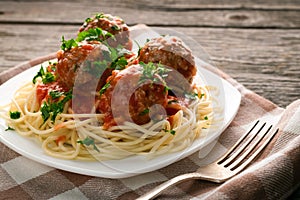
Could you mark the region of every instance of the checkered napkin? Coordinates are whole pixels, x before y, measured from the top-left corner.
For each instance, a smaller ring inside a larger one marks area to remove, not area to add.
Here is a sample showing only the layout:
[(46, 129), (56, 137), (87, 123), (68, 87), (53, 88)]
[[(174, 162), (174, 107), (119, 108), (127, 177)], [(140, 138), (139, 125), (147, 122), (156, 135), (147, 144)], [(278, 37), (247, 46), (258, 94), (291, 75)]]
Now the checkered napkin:
[[(282, 199), (287, 197), (300, 183), (300, 100), (294, 102), (285, 109), (280, 108), (271, 102), (246, 89), (221, 71), (216, 72), (236, 87), (242, 93), (242, 101), (237, 115), (231, 124), (222, 134), (217, 142), (186, 158), (161, 169), (133, 177), (120, 179), (111, 179), (80, 175), (56, 169), (40, 164), (22, 156), (0, 143), (0, 199), (84, 199), (133, 199), (145, 193), (154, 187), (175, 176), (196, 171), (199, 167), (214, 161), (235, 143), (257, 119), (268, 121), (275, 121), (280, 130), (275, 139), (271, 142), (258, 160), (241, 173), (223, 184), (212, 183), (198, 180), (187, 181), (164, 192), (158, 199)], [(25, 69), (40, 63), (56, 55), (48, 55), (22, 64), (10, 70), (0, 74), (0, 84)]]

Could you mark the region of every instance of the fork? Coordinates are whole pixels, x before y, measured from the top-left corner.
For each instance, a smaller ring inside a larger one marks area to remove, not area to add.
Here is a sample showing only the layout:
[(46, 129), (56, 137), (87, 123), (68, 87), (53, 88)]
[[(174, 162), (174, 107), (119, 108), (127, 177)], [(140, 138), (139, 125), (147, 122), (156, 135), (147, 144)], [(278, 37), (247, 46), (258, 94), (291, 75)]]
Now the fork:
[[(184, 174), (175, 177), (158, 186), (147, 193), (139, 197), (137, 200), (146, 200), (155, 198), (165, 190), (170, 187), (180, 183), (187, 180), (193, 179), (197, 179), (209, 181), (217, 183), (222, 183), (236, 175), (240, 172), (255, 159), (268, 144), (276, 134), (279, 130), (278, 128), (274, 131), (270, 131), (274, 125), (268, 125), (265, 123), (259, 126), (259, 119), (251, 128), (246, 134), (245, 134), (235, 143), (233, 147), (228, 150), (221, 158), (214, 162), (208, 165), (199, 168), (196, 172)], [(266, 139), (263, 141), (261, 140)]]

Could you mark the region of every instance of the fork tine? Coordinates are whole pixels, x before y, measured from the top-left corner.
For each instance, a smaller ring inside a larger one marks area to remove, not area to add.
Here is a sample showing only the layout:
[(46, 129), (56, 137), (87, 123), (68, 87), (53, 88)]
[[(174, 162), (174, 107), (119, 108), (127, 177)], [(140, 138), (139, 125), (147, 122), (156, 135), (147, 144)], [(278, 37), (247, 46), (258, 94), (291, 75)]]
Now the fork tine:
[(259, 122), (259, 120), (258, 120), (247, 133), (243, 135), (234, 145), (234, 146), (229, 149), (226, 154), (219, 159), (217, 163), (219, 164), (223, 164), (223, 162), (227, 160), (227, 158), (231, 153), (235, 151), (238, 146), (243, 142), (246, 137), (248, 137), (248, 136), (253, 130), (257, 125)]
[[(247, 149), (247, 151), (242, 154), (239, 158), (229, 165), (231, 170), (233, 169), (243, 161), (254, 149), (262, 140), (268, 133), (271, 130), (272, 126), (273, 125), (271, 125), (264, 134)], [(255, 133), (254, 135), (255, 137), (259, 134), (258, 133), (263, 129), (261, 128), (256, 135)], [(248, 147), (248, 144), (247, 145)]]
[(242, 170), (256, 158), (261, 152), (269, 143), (274, 137), (277, 133), (278, 133), (279, 129), (278, 127), (275, 132), (274, 130), (272, 134), (271, 132), (271, 134), (257, 150), (244, 162), (238, 167), (234, 169), (234, 173), (235, 171), (236, 173)]
[[(257, 132), (250, 137), (238, 150), (231, 155), (230, 156), (226, 161), (223, 161), (225, 162), (221, 164), (226, 167), (236, 158), (241, 154), (254, 139), (261, 131), (264, 127), (267, 124), (265, 123), (264, 123)], [(247, 136), (251, 132), (254, 130), (252, 129), (248, 132)]]

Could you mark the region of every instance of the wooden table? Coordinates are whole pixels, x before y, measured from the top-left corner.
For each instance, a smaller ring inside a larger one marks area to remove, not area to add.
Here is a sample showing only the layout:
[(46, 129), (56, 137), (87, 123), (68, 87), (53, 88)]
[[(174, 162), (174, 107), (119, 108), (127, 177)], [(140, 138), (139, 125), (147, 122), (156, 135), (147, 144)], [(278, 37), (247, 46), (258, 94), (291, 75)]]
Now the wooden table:
[(105, 0), (101, 1), (91, 0), (87, 1), (71, 0), (58, 1), (54, 0), (44, 1), (23, 1), (5, 0), (0, 2), (0, 73), (22, 62), (57, 51), (60, 46), (61, 35), (67, 38), (74, 37), (78, 28), (87, 17), (99, 12), (109, 13), (120, 16), (130, 25), (142, 23), (152, 27), (159, 27), (170, 28), (190, 36), (203, 46), (216, 66), (227, 73), (248, 88), (278, 105), (284, 107), (300, 97), (300, 1), (296, 0), (283, 1), (279, 0), (248, 0), (244, 1), (220, 0), (175, 0), (157, 1), (143, 0), (137, 2), (133, 0)]

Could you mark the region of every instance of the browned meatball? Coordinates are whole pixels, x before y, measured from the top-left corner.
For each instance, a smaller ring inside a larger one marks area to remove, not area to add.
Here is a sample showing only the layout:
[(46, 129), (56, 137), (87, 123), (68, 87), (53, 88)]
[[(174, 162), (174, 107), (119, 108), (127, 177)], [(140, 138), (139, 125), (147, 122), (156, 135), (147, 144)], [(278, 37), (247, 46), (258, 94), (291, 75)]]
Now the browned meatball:
[[(107, 40), (110, 45), (114, 47), (117, 47), (120, 43), (125, 48), (131, 50), (132, 46), (132, 42), (129, 38), (129, 28), (124, 21), (124, 20), (116, 16), (113, 16), (109, 14), (105, 14), (101, 13), (96, 15), (92, 18), (90, 18), (86, 19), (85, 23), (80, 27), (79, 32), (86, 31), (90, 29), (99, 28), (108, 32), (115, 36), (115, 40), (109, 39)], [(103, 40), (108, 38), (101, 38)]]
[(196, 69), (194, 59), (190, 49), (186, 47), (182, 40), (177, 37), (171, 36), (160, 36), (162, 37), (155, 38), (146, 43), (144, 47), (140, 51), (139, 60), (145, 63), (153, 62), (154, 63), (160, 63), (169, 67), (176, 69), (180, 73), (191, 83), (193, 78), (196, 74)]
[[(151, 118), (158, 117), (164, 113), (159, 110), (167, 105), (167, 93), (163, 80), (155, 73), (153, 79), (142, 79), (143, 71), (144, 69), (142, 65), (138, 64), (137, 65), (133, 65), (121, 71), (114, 71), (112, 76), (108, 80), (109, 87), (106, 90), (100, 97), (98, 109), (101, 113), (105, 113), (104, 127), (108, 128), (119, 123), (126, 121), (132, 121), (135, 123), (140, 125), (149, 122)], [(158, 107), (153, 105), (160, 105)], [(151, 81), (155, 79), (155, 82)]]
[(95, 42), (93, 44), (82, 42), (77, 46), (65, 51), (59, 51), (57, 54), (58, 62), (56, 68), (56, 73), (58, 82), (65, 88), (72, 89), (76, 81), (76, 85), (83, 85), (91, 81), (96, 79), (98, 81), (100, 79), (98, 87), (102, 87), (105, 83), (107, 77), (111, 75), (111, 69), (109, 72), (105, 71), (109, 66), (94, 66), (92, 61), (100, 61), (102, 58), (103, 51), (108, 51), (107, 47), (104, 46), (99, 43)]

